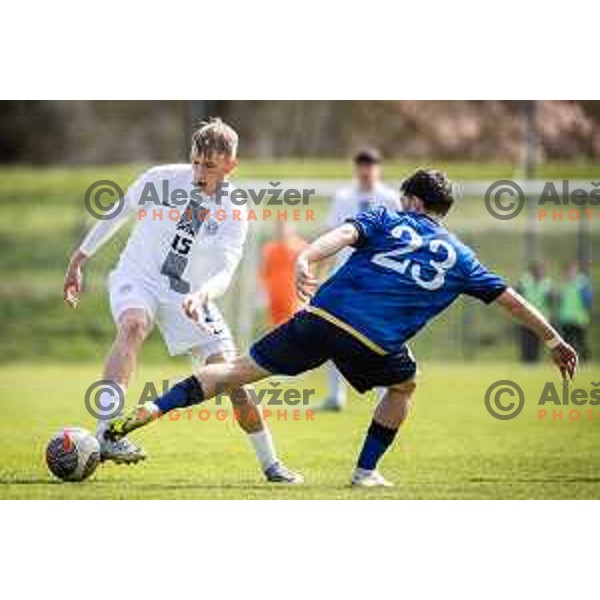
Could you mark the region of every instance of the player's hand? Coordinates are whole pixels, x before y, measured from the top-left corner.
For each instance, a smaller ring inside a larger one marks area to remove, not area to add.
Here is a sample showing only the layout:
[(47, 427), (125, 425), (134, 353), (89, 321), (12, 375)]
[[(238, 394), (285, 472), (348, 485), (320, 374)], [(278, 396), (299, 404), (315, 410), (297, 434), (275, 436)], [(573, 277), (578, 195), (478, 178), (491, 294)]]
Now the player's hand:
[(576, 371), (578, 362), (578, 356), (575, 350), (570, 345), (563, 341), (557, 346), (557, 347), (551, 350), (551, 356), (553, 361), (559, 369), (562, 375), (563, 379), (570, 379), (572, 380)]
[(77, 257), (74, 257), (69, 264), (65, 277), (63, 288), (63, 297), (64, 301), (69, 307), (76, 308), (79, 302), (79, 298), (82, 288), (82, 271), (81, 266), (83, 261), (78, 259)]
[(299, 257), (296, 263), (295, 271), (296, 279), (296, 292), (298, 297), (301, 301), (306, 302), (313, 296), (318, 286), (318, 281), (312, 274), (309, 263), (306, 259)]
[(205, 306), (208, 301), (208, 294), (203, 290), (197, 292), (191, 293), (185, 296), (182, 303), (182, 307), (186, 316), (205, 329), (207, 329), (205, 322)]

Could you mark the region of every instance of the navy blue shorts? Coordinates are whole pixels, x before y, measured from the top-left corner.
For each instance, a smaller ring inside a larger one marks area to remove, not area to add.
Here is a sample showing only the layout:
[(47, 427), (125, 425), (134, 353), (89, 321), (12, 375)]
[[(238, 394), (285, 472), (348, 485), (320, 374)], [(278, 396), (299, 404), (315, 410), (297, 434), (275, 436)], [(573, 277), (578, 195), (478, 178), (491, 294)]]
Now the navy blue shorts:
[(343, 376), (359, 393), (363, 393), (375, 387), (386, 387), (406, 381), (414, 377), (416, 372), (416, 363), (406, 345), (399, 352), (380, 355), (349, 333), (326, 320), (307, 311), (301, 311), (290, 320), (267, 334), (253, 345), (250, 350), (250, 355), (259, 366), (274, 374), (296, 375), (316, 368), (331, 359)]

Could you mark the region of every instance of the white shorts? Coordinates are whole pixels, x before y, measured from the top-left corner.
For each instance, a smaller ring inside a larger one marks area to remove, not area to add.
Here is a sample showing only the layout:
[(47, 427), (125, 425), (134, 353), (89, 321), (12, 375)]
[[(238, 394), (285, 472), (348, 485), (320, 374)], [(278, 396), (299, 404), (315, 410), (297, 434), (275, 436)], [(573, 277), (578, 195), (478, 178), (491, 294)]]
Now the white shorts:
[(125, 310), (135, 308), (145, 310), (153, 323), (157, 324), (171, 356), (187, 353), (194, 349), (199, 351), (206, 358), (218, 352), (230, 356), (236, 351), (231, 332), (217, 306), (209, 302), (208, 309), (215, 333), (208, 332), (188, 318), (181, 307), (182, 295), (116, 269), (109, 274), (108, 283), (112, 316), (116, 324)]

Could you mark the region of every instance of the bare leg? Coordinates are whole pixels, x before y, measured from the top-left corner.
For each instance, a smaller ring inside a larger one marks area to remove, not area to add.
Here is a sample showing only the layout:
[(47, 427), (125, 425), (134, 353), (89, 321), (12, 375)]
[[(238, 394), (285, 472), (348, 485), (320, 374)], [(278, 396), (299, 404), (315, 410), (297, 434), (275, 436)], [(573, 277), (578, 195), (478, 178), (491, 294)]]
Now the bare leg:
[(151, 331), (152, 323), (146, 312), (141, 309), (126, 309), (119, 318), (117, 337), (105, 362), (104, 378), (116, 383), (121, 389), (106, 389), (99, 395), (99, 400), (101, 415), (98, 421), (96, 434), (100, 443), (102, 457), (106, 460), (110, 459), (116, 462), (132, 463), (144, 459), (146, 455), (142, 448), (132, 443), (128, 439), (115, 440), (113, 436), (109, 435), (109, 426), (108, 419), (114, 415), (114, 411), (120, 409), (119, 400), (123, 399), (123, 395), (131, 377), (137, 366), (139, 351), (143, 342)]
[(117, 336), (107, 357), (104, 369), (104, 378), (119, 383), (123, 388), (127, 386), (131, 377), (136, 370), (139, 352), (142, 344), (149, 334), (152, 328), (151, 320), (145, 310), (132, 308), (124, 311), (119, 319)]
[(124, 417), (112, 420), (110, 424), (110, 433), (120, 439), (131, 432), (150, 423), (157, 416), (213, 398), (217, 394), (229, 390), (230, 394), (236, 394), (235, 402), (241, 404), (242, 410), (238, 410), (238, 417), (241, 426), (247, 433), (266, 478), (271, 482), (296, 484), (304, 482), (302, 476), (288, 469), (278, 460), (269, 430), (262, 418), (261, 412), (243, 386), (266, 377), (272, 374), (259, 367), (249, 356), (239, 357), (230, 362), (224, 362), (222, 354), (211, 357), (213, 361), (198, 370), (196, 374), (178, 383), (162, 396), (152, 403), (150, 407), (139, 408)]
[(271, 376), (273, 374), (260, 367), (250, 356), (246, 355), (234, 358), (231, 362), (209, 364), (202, 367), (195, 373), (195, 376), (201, 384), (205, 401), (226, 389), (235, 389)]
[[(247, 390), (243, 387), (232, 388), (232, 386), (228, 386), (230, 389), (229, 393), (236, 415), (236, 419), (241, 427), (246, 433), (250, 434), (262, 431), (265, 427), (263, 419), (262, 410), (255, 404)], [(222, 364), (227, 362), (226, 357), (222, 354), (214, 354), (206, 358), (206, 365)]]
[(203, 366), (193, 375), (171, 387), (167, 392), (151, 403), (150, 411), (145, 407), (138, 407), (123, 418), (119, 417), (111, 420), (110, 425), (111, 434), (121, 437), (138, 428), (146, 425), (158, 415), (167, 413), (173, 410), (187, 407), (211, 399), (219, 393), (240, 388), (245, 385), (272, 375), (260, 367), (248, 356), (237, 357), (230, 362), (217, 362)]
[[(273, 439), (269, 429), (263, 418), (262, 408), (257, 406), (245, 386), (234, 386), (229, 382), (221, 387), (227, 387), (234, 410), (235, 419), (246, 434), (260, 465), (268, 480), (273, 482), (302, 483), (302, 477), (288, 469), (278, 459)], [(206, 367), (221, 365), (229, 361), (223, 354), (215, 354), (206, 359)], [(251, 366), (247, 371), (252, 371)], [(255, 375), (259, 374), (257, 369)]]
[(374, 411), (374, 421), (385, 427), (392, 429), (398, 429), (406, 419), (409, 413), (414, 392), (416, 388), (416, 383), (414, 379), (401, 384), (388, 388)]

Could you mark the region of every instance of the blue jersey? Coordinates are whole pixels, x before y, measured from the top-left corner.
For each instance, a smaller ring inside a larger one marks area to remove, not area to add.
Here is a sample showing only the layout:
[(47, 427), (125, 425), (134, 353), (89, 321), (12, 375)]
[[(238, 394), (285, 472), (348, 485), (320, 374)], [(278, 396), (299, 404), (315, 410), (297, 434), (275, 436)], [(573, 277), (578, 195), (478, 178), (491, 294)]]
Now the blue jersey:
[(356, 227), (359, 233), (356, 250), (345, 264), (321, 286), (311, 303), (309, 310), (353, 332), (379, 353), (395, 352), (433, 318), (447, 307), (462, 293), (474, 296), (489, 304), (507, 288), (505, 281), (485, 268), (477, 259), (474, 252), (437, 222), (424, 214), (400, 212), (390, 212), (383, 208), (373, 210), (361, 213), (348, 221)]

